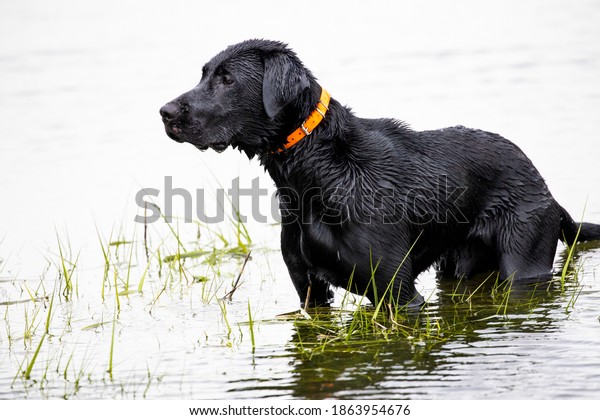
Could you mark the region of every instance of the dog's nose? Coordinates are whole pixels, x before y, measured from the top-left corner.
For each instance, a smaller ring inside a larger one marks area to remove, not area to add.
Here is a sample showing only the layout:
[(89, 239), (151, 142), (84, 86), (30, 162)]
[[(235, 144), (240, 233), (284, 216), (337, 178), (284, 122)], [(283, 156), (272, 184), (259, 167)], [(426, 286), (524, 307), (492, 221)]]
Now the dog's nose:
[(181, 111), (181, 107), (177, 104), (174, 102), (169, 102), (160, 108), (160, 115), (166, 120), (171, 120), (175, 118)]

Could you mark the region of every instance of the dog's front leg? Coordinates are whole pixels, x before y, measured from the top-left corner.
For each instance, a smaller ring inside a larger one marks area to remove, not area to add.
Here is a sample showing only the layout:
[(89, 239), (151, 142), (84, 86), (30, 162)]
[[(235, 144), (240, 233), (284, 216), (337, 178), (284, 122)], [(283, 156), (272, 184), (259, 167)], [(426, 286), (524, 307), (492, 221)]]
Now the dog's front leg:
[(300, 249), (301, 243), (301, 232), (298, 223), (286, 223), (283, 219), (281, 237), (281, 249), (284, 261), (288, 269), (289, 273), (300, 299), (300, 303), (303, 308), (307, 303), (309, 307), (322, 306), (328, 306), (333, 298), (333, 294), (328, 284), (323, 281), (318, 279), (310, 272), (310, 268), (303, 257)]

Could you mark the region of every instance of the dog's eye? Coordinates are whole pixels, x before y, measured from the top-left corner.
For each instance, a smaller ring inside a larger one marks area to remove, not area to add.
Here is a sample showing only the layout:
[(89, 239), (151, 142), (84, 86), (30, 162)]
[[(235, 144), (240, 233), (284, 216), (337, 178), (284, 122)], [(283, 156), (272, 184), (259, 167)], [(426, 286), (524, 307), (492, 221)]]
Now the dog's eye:
[(215, 73), (219, 78), (220, 82), (226, 85), (231, 85), (234, 81), (233, 77), (231, 75), (226, 69), (222, 67), (218, 67)]
[(234, 81), (231, 75), (229, 74), (224, 74), (221, 76), (221, 80), (223, 84), (227, 85), (231, 85)]

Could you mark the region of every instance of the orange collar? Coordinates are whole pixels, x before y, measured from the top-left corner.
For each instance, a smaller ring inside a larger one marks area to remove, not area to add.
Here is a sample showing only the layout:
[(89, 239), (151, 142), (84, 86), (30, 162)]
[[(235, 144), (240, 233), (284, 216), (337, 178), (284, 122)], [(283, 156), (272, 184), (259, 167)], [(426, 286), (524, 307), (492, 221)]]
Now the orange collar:
[[(329, 106), (330, 99), (330, 95), (323, 87), (320, 98), (320, 99), (316, 107), (308, 117), (301, 125), (300, 127), (287, 136), (287, 140), (283, 147), (278, 149), (277, 152), (282, 152), (289, 149), (305, 137), (311, 134), (312, 132), (324, 118)], [(276, 153), (275, 151), (270, 153)]]

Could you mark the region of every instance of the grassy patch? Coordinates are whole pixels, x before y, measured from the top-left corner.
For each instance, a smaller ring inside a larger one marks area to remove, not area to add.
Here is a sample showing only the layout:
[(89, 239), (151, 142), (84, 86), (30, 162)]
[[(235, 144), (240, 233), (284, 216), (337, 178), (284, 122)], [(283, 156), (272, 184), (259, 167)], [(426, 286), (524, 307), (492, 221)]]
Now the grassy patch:
[[(224, 335), (239, 343), (243, 336), (233, 337), (226, 310), (227, 302), (220, 300), (230, 283), (229, 301), (235, 291), (243, 287), (242, 274), (250, 257), (251, 243), (247, 229), (239, 222), (232, 223), (227, 233), (199, 223), (181, 228), (176, 221), (172, 224), (160, 223), (144, 226), (143, 235), (134, 227), (130, 230), (123, 226), (112, 230), (107, 237), (97, 228), (97, 258), (81, 251), (75, 251), (67, 235), (56, 235), (55, 249), (48, 251), (49, 268), (36, 280), (8, 280), (2, 284), (5, 298), (0, 300), (5, 328), (0, 341), (8, 340), (8, 358), (2, 361), (12, 363), (12, 388), (15, 395), (26, 396), (73, 398), (86, 388), (108, 389), (129, 396), (138, 392), (146, 395), (161, 383), (161, 374), (145, 365), (143, 378), (138, 378), (138, 370), (128, 371), (127, 347), (120, 342), (129, 340), (122, 331), (131, 331), (143, 316), (154, 317), (155, 312), (164, 313), (164, 307), (198, 297), (203, 305), (215, 305), (222, 309), (227, 331)], [(255, 328), (254, 313), (248, 313), (252, 336)], [(88, 260), (100, 262), (90, 268), (83, 263), (84, 255)], [(5, 267), (6, 259), (0, 257), (0, 270)], [(24, 345), (14, 346), (17, 341)]]

